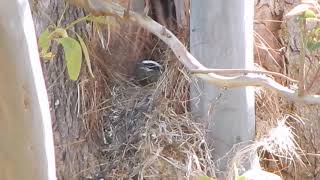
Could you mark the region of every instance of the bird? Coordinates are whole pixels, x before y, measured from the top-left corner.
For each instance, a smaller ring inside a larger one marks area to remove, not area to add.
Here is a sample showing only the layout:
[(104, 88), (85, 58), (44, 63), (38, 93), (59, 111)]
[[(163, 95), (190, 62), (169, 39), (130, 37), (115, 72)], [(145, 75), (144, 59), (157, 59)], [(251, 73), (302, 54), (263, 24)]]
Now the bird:
[(157, 62), (156, 61), (147, 59), (143, 59), (136, 62), (134, 72), (134, 78), (137, 83), (142, 86), (146, 86), (153, 83), (157, 82), (163, 71), (163, 67)]

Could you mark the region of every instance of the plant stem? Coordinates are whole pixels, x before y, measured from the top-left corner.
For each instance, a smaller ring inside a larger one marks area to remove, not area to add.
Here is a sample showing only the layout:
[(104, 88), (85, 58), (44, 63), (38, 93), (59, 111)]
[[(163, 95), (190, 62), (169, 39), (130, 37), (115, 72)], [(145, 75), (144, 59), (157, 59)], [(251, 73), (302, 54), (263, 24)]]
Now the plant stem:
[(87, 19), (89, 15), (82, 17), (77, 19), (69, 24), (65, 29), (66, 30), (70, 29), (72, 27), (76, 24)]

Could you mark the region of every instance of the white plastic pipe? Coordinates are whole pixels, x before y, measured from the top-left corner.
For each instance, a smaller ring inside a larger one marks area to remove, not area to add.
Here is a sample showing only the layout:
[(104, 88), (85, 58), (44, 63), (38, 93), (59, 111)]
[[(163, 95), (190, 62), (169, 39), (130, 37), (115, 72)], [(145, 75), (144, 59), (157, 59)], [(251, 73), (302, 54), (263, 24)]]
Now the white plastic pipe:
[(29, 5), (28, 0), (0, 0), (0, 180), (52, 180), (56, 179), (53, 138), (48, 100), (43, 76), (39, 59), (38, 50), (34, 27)]

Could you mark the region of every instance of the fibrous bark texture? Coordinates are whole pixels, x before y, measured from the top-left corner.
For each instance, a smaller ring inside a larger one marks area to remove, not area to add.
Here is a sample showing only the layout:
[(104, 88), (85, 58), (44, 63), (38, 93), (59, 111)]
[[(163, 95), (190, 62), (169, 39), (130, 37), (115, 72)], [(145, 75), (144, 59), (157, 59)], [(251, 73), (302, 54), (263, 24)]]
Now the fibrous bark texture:
[[(284, 17), (290, 10), (301, 2), (298, 0), (256, 0), (255, 29), (255, 43), (256, 47), (255, 60), (265, 68), (269, 70), (281, 72), (295, 79), (299, 79), (299, 60), (301, 51), (300, 34), (301, 29), (295, 19)], [(298, 144), (305, 155), (301, 155), (302, 159), (306, 166), (302, 166), (300, 162), (290, 163), (283, 161), (276, 167), (274, 163), (269, 163), (265, 168), (280, 172), (284, 179), (289, 179), (308, 180), (320, 178), (319, 171), (320, 164), (319, 160), (320, 144), (319, 138), (320, 132), (320, 127), (319, 120), (320, 114), (318, 105), (311, 106), (285, 102), (278, 98), (274, 103), (279, 105), (276, 110), (269, 114), (273, 116), (278, 113), (297, 116), (301, 117), (304, 123), (292, 119), (287, 121), (293, 129)], [(314, 54), (308, 54), (305, 61), (306, 65), (306, 88), (309, 93), (318, 94), (320, 87), (317, 82), (319, 75), (319, 57)], [(267, 107), (263, 108), (260, 103), (259, 108), (257, 112), (259, 117), (264, 113), (268, 114), (268, 109), (272, 109), (272, 107)], [(266, 119), (256, 122), (261, 125)], [(277, 120), (270, 116), (269, 121)]]
[[(98, 146), (94, 145), (100, 143), (91, 141), (90, 131), (87, 126), (90, 122), (87, 122), (81, 114), (80, 87), (77, 83), (70, 80), (66, 72), (66, 65), (61, 48), (54, 46), (52, 48), (52, 52), (57, 52), (56, 56), (52, 61), (42, 62), (49, 99), (53, 125), (57, 171), (58, 180), (81, 179), (97, 176), (99, 171), (99, 160), (96, 156)], [(60, 19), (61, 19), (60, 25), (63, 26), (84, 15), (84, 13), (80, 8), (68, 7), (66, 9), (64, 2), (59, 0), (40, 0), (30, 2), (37, 36), (50, 25), (57, 25)], [(86, 33), (85, 26), (82, 24), (78, 24), (71, 30), (77, 32), (85, 37)], [(65, 9), (65, 13), (63, 19), (61, 17)]]

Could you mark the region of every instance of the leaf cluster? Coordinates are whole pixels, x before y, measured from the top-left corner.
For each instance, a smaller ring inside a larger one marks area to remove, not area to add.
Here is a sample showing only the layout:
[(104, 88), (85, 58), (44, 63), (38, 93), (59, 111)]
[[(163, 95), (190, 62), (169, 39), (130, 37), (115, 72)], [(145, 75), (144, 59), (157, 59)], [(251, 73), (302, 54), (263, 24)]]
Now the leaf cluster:
[(76, 32), (76, 38), (72, 37), (68, 34), (68, 30), (76, 24), (80, 22), (85, 21), (97, 24), (107, 25), (109, 27), (116, 24), (114, 19), (112, 17), (102, 16), (95, 16), (89, 15), (78, 19), (74, 21), (67, 26), (66, 27), (52, 26), (47, 27), (40, 35), (38, 39), (38, 43), (40, 50), (40, 57), (45, 60), (50, 60), (54, 59), (56, 53), (51, 51), (50, 52), (50, 48), (54, 42), (63, 47), (64, 55), (66, 63), (67, 71), (70, 79), (74, 81), (78, 79), (80, 72), (82, 63), (83, 55), (90, 73), (92, 77), (94, 77), (91, 66), (90, 58), (87, 46), (85, 42), (81, 36)]
[[(319, 3), (315, 0), (303, 0), (302, 3), (296, 6), (288, 13), (287, 12), (287, 16), (296, 16), (298, 21), (304, 23), (304, 24), (310, 21), (320, 22), (320, 7)], [(319, 49), (320, 49), (320, 27), (316, 26), (306, 32), (305, 40), (306, 46), (306, 47), (310, 52), (314, 52)]]

